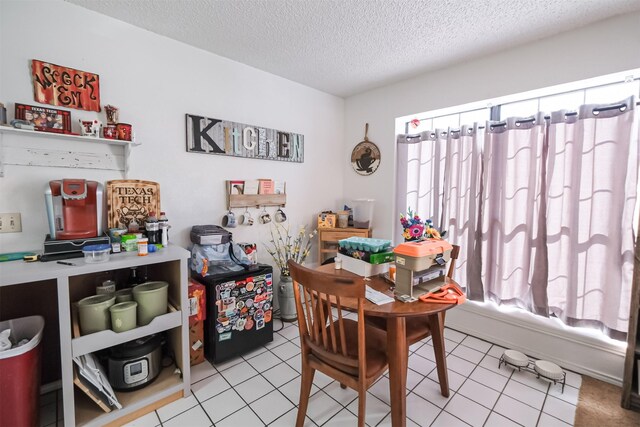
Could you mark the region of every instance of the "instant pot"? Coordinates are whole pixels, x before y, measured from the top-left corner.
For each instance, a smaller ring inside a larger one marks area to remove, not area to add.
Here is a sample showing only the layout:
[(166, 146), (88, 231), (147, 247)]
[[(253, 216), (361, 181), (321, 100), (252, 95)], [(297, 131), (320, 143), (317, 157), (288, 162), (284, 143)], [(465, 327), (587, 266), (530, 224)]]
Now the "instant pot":
[(154, 381), (162, 369), (162, 348), (163, 340), (161, 335), (150, 335), (111, 348), (108, 357), (108, 362), (109, 382), (114, 389), (124, 391), (132, 391), (144, 387)]

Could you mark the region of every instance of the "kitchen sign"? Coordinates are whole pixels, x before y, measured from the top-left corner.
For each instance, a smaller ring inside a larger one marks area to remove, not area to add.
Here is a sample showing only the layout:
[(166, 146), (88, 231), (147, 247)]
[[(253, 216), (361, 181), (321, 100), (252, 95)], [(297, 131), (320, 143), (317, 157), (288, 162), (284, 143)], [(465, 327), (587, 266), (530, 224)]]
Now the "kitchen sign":
[(304, 135), (288, 132), (223, 120), (208, 118), (196, 115), (186, 114), (187, 152), (206, 154), (214, 154), (238, 157), (304, 163)]
[(35, 101), (40, 103), (89, 111), (101, 111), (100, 102), (99, 75), (33, 59), (32, 64), (32, 73)]

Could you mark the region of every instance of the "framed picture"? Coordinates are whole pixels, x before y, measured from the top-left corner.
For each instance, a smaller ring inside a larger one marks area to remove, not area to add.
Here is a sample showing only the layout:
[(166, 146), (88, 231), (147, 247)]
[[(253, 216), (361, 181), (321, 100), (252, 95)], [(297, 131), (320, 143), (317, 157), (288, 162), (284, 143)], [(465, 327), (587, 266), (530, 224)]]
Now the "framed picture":
[(235, 195), (240, 195), (244, 194), (244, 181), (236, 180), (234, 180), (230, 182), (230, 194)]
[(71, 117), (69, 111), (43, 107), (15, 103), (15, 118), (21, 120), (27, 121), (34, 126), (35, 130), (48, 132), (69, 134), (71, 131)]

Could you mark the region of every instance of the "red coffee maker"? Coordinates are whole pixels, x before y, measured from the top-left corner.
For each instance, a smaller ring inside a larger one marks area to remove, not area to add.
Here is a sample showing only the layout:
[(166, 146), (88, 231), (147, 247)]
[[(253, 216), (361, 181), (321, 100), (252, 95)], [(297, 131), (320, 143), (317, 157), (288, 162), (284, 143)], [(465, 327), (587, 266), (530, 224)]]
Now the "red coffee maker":
[(45, 190), (45, 199), (51, 239), (60, 240), (82, 239), (100, 236), (103, 232), (102, 226), (103, 220), (103, 185), (97, 182), (80, 179), (51, 180)]

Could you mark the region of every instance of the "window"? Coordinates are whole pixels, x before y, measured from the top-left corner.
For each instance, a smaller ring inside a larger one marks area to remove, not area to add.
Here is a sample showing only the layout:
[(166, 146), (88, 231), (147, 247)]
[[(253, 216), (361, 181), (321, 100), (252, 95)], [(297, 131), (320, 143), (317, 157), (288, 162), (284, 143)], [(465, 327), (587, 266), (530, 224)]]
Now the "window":
[[(495, 301), (500, 304), (515, 305), (544, 316), (556, 316), (569, 325), (597, 327), (611, 337), (621, 339), (626, 333), (633, 258), (633, 231), (638, 182), (638, 108), (617, 108), (619, 102), (628, 102), (631, 95), (640, 96), (640, 77), (582, 82), (439, 111), (398, 119), (397, 123), (408, 135), (398, 137), (397, 214), (410, 208), (424, 219), (431, 219), (436, 227), (448, 232), (448, 240), (462, 248), (456, 267), (456, 279), (466, 286), (470, 299)], [(562, 110), (578, 111), (582, 114), (563, 120), (521, 121), (505, 120), (512, 117), (525, 117)], [(490, 120), (503, 122), (498, 126), (485, 124)], [(465, 132), (457, 131), (466, 124)]]

